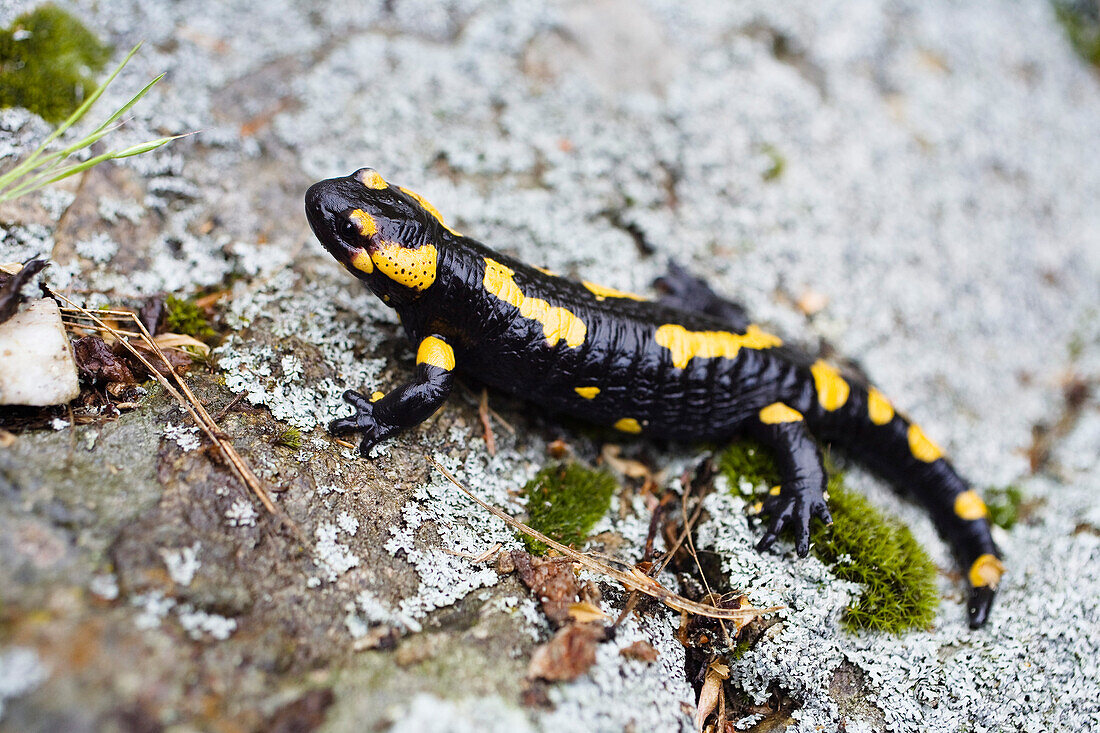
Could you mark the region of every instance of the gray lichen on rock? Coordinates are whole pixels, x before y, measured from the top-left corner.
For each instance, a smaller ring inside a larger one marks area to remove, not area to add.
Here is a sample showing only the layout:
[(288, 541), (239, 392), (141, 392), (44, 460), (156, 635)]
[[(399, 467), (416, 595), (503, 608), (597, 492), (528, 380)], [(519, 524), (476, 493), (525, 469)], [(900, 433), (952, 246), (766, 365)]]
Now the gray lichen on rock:
[[(825, 340), (862, 363), (894, 401), (916, 415), (979, 485), (1022, 485), (1034, 514), (998, 536), (1010, 568), (989, 629), (965, 631), (959, 583), (944, 573), (934, 629), (897, 638), (842, 632), (836, 619), (860, 591), (815, 560), (758, 552), (739, 498), (711, 494), (697, 545), (718, 554), (725, 583), (748, 590), (751, 603), (786, 605), (776, 624), (732, 664), (741, 695), (755, 703), (782, 689), (793, 730), (833, 729), (842, 721), (878, 728), (1086, 727), (1100, 689), (1096, 670), (1097, 526), (1100, 342), (1095, 296), (1100, 168), (1081, 163), (1100, 133), (1100, 85), (1071, 53), (1045, 0), (1005, 6), (848, 2), (841, 5), (604, 0), (579, 7), (406, 0), (365, 5), (351, 20), (344, 6), (309, 8), (286, 1), (124, 5), (76, 3), (120, 47), (144, 36), (149, 51), (132, 62), (137, 80), (168, 70), (170, 83), (143, 101), (119, 134), (143, 141), (165, 129), (204, 131), (163, 151), (89, 172), (77, 187), (5, 216), (0, 262), (53, 253), (48, 280), (98, 306), (169, 291), (182, 298), (225, 287), (218, 323), (227, 333), (210, 371), (188, 378), (214, 414), (245, 395), (220, 421), (307, 540), (279, 531), (224, 467), (173, 439), (189, 418), (158, 390), (120, 419), (21, 434), (0, 458), (0, 656), (36, 638), (36, 667), (49, 677), (4, 699), (4, 724), (30, 730), (93, 728), (115, 720), (209, 726), (210, 715), (245, 728), (270, 727), (299, 701), (319, 701), (327, 730), (417, 726), (425, 710), (504, 728), (600, 730), (689, 724), (680, 703), (693, 703), (671, 614), (651, 609), (631, 618), (584, 678), (552, 689), (553, 712), (519, 706), (530, 649), (550, 633), (519, 582), (465, 556), (519, 540), (428, 469), (424, 455), (435, 456), (477, 494), (514, 513), (524, 509), (512, 494), (545, 463), (546, 442), (562, 432), (495, 394), (491, 404), (518, 428), (514, 436), (497, 426), (498, 455), (486, 455), (473, 390), (462, 386), (441, 414), (365, 459), (333, 442), (320, 426), (339, 412), (342, 389), (387, 389), (407, 379), (413, 357), (393, 316), (315, 245), (301, 214), (301, 192), (313, 180), (370, 165), (427, 196), (459, 230), (538, 265), (643, 294), (673, 256), (791, 339)], [(955, 567), (924, 514), (857, 469), (849, 483), (907, 522), (942, 570)], [(621, 556), (637, 560), (649, 520), (643, 503), (617, 495), (595, 532), (622, 536)], [(0, 157), (37, 145), (49, 129), (15, 111), (0, 112)], [(673, 478), (702, 457), (697, 449), (644, 447)], [(196, 546), (200, 563), (187, 584), (170, 573), (161, 552)], [(645, 637), (661, 652), (650, 667), (618, 656), (618, 647)], [(1036, 476), (1026, 454), (1037, 424), (1055, 437)], [(811, 317), (792, 305), (807, 287), (828, 297)], [(764, 182), (766, 145), (783, 152), (783, 174)], [(586, 460), (599, 455), (589, 437), (563, 429)], [(1062, 391), (1066, 373), (1087, 386), (1071, 407)], [(303, 433), (295, 450), (272, 440), (291, 424)], [(616, 614), (623, 600), (606, 585), (605, 609)], [(0, 26), (25, 8), (0, 3)], [(616, 37), (594, 44), (591, 19)], [(119, 86), (104, 105), (136, 92)]]

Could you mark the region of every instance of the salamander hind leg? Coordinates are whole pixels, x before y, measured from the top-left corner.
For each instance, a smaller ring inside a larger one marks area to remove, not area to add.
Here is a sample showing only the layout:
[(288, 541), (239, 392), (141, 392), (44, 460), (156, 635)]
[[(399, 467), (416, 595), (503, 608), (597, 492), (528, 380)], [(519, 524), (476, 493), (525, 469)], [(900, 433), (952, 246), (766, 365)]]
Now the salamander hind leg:
[(771, 546), (783, 530), (790, 527), (794, 534), (797, 555), (804, 557), (808, 554), (810, 541), (810, 521), (815, 516), (830, 525), (832, 521), (824, 496), (826, 477), (819, 448), (806, 429), (801, 413), (781, 402), (776, 402), (760, 410), (748, 431), (751, 435), (775, 450), (782, 484), (764, 501), (762, 512), (770, 517), (770, 523), (758, 546), (761, 551)]
[(681, 310), (703, 313), (724, 321), (735, 331), (744, 332), (751, 322), (744, 308), (737, 303), (724, 299), (718, 295), (701, 279), (696, 277), (674, 261), (670, 261), (667, 274), (657, 280), (654, 284), (663, 294), (658, 302), (663, 305)]

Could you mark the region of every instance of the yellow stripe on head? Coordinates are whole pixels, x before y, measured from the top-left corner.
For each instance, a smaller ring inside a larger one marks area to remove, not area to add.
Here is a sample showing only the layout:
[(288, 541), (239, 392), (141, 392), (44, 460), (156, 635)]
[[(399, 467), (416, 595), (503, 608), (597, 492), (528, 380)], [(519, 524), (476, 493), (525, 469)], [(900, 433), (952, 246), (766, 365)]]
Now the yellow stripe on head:
[(369, 253), (365, 250), (360, 250), (350, 259), (350, 264), (355, 268), (367, 274), (371, 274), (374, 269), (373, 262)]
[(448, 371), (453, 371), (456, 363), (452, 347), (444, 341), (436, 337), (432, 336), (422, 340), (418, 348), (416, 360), (418, 364), (429, 364)]
[(930, 463), (944, 457), (941, 448), (927, 437), (921, 428), (915, 424), (911, 424), (908, 429), (908, 440), (911, 452), (917, 459), (923, 462)]
[(347, 215), (359, 228), (360, 234), (365, 237), (373, 237), (378, 231), (376, 222), (370, 214), (360, 209), (356, 209)]
[(759, 411), (758, 416), (759, 420), (765, 424), (777, 424), (782, 423), (795, 422), (803, 420), (802, 414), (796, 410), (780, 402), (775, 402), (765, 407)]
[(382, 190), (388, 187), (388, 184), (382, 176), (375, 170), (369, 168), (365, 168), (359, 171), (358, 180), (367, 188), (374, 190)]
[(819, 402), (826, 411), (834, 411), (842, 406), (847, 402), (850, 392), (850, 388), (847, 382), (842, 378), (837, 370), (823, 361), (818, 359), (811, 367)]
[(413, 199), (423, 208), (445, 229), (456, 236), (461, 236), (460, 233), (451, 228), (445, 223), (441, 214), (434, 206), (419, 194), (409, 189), (402, 187), (398, 187), (398, 189)]
[(968, 575), (972, 587), (985, 587), (996, 588), (1005, 570), (1003, 563), (995, 556), (991, 554), (983, 554), (974, 562), (969, 570)]

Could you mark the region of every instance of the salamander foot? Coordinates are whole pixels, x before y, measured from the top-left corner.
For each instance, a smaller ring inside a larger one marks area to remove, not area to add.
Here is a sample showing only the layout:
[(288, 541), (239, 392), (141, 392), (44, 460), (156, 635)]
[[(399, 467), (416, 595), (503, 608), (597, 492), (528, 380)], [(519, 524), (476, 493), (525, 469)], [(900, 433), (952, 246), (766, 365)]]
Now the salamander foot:
[(349, 417), (336, 419), (330, 422), (328, 428), (329, 432), (335, 435), (344, 435), (354, 433), (362, 433), (362, 438), (359, 448), (361, 454), (366, 457), (376, 444), (397, 432), (396, 428), (380, 423), (374, 415), (374, 406), (366, 396), (354, 390), (346, 390), (343, 395), (344, 400), (355, 407), (356, 413)]

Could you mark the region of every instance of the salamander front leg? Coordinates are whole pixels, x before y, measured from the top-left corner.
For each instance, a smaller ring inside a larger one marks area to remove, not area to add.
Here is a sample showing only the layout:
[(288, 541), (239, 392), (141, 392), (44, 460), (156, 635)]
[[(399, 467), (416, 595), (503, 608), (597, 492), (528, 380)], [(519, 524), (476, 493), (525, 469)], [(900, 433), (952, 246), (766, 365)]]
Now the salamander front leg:
[(803, 558), (808, 554), (810, 541), (810, 521), (814, 516), (831, 525), (832, 519), (825, 502), (824, 493), (826, 478), (819, 449), (807, 430), (799, 412), (780, 402), (776, 402), (760, 410), (748, 433), (775, 450), (781, 481), (779, 490), (764, 501), (762, 511), (771, 517), (770, 525), (758, 545), (758, 549), (763, 550), (771, 546), (783, 530), (790, 525), (793, 529), (797, 554)]
[(328, 427), (332, 434), (361, 433), (360, 453), (365, 456), (378, 443), (422, 422), (436, 412), (445, 401), (452, 387), (455, 362), (453, 349), (439, 336), (430, 336), (421, 341), (417, 354), (417, 367), (414, 381), (373, 400), (352, 389), (344, 393), (343, 398), (356, 408), (356, 414), (350, 417), (333, 420)]

